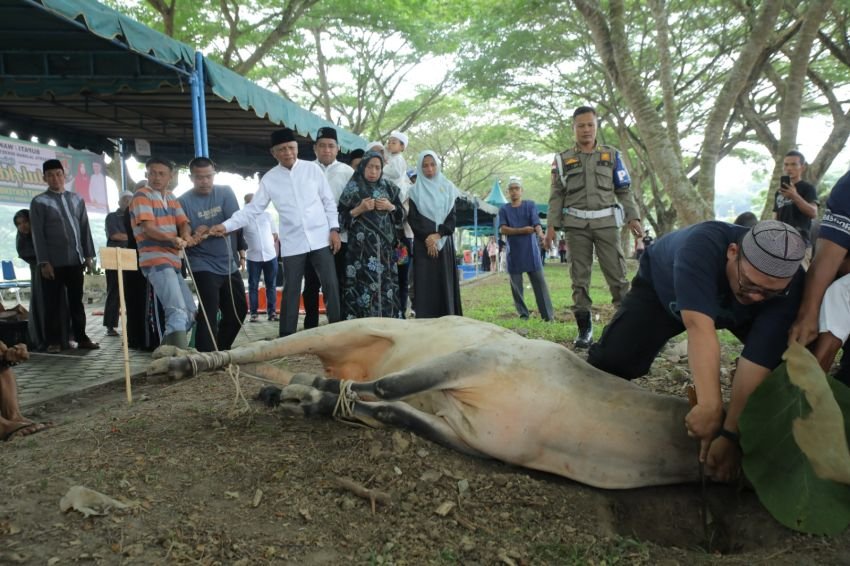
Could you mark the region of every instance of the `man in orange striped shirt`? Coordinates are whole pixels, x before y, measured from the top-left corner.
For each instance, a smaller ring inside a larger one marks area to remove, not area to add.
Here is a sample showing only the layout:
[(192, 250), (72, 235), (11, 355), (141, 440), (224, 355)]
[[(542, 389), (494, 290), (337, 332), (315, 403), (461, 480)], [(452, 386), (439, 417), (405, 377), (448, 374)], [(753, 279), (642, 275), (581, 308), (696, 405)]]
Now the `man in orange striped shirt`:
[(197, 308), (193, 296), (180, 272), (182, 249), (194, 245), (189, 222), (180, 204), (171, 192), (174, 164), (164, 158), (152, 157), (146, 163), (147, 185), (136, 192), (130, 206), (131, 222), (139, 253), (139, 267), (153, 288), (157, 299), (162, 304), (165, 315), (165, 330), (160, 344), (170, 344), (184, 349), (188, 347), (188, 332), (192, 327)]

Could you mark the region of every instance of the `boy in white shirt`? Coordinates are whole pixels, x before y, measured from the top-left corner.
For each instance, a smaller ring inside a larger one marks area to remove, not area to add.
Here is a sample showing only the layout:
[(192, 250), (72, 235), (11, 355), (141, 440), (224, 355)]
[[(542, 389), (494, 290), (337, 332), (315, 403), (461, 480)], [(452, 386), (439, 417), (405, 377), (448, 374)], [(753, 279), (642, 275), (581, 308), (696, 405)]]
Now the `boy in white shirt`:
[(402, 202), (406, 199), (407, 194), (410, 183), (407, 173), (407, 164), (402, 154), (405, 150), (408, 144), (408, 139), (407, 135), (399, 131), (393, 131), (389, 136), (386, 147), (386, 151), (388, 155), (386, 164), (384, 170), (384, 177), (398, 186), (402, 191)]
[[(391, 132), (386, 145), (386, 151), (389, 155), (383, 171), (384, 177), (400, 188), (400, 199), (407, 215), (408, 209), (408, 196), (412, 184), (407, 173), (407, 163), (402, 155), (408, 144), (408, 136), (398, 130)], [(409, 272), (410, 264), (398, 265), (399, 293), (401, 315), (403, 319), (407, 310)], [(404, 234), (407, 241), (402, 243), (407, 247), (408, 257), (412, 258), (411, 249), (413, 237), (413, 233), (408, 223), (404, 222)]]

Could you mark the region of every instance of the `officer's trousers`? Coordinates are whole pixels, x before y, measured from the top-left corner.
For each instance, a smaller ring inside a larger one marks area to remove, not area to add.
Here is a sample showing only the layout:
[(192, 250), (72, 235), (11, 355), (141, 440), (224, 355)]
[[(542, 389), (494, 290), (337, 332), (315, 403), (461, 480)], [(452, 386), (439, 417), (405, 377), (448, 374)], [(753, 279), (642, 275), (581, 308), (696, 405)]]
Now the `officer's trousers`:
[(573, 312), (589, 312), (592, 305), (589, 290), (592, 268), (594, 248), (612, 296), (612, 302), (619, 305), (629, 288), (629, 284), (626, 278), (626, 265), (619, 238), (620, 229), (616, 227), (594, 228), (589, 225), (583, 228), (566, 228), (566, 237), (571, 256), (570, 273), (572, 284)]

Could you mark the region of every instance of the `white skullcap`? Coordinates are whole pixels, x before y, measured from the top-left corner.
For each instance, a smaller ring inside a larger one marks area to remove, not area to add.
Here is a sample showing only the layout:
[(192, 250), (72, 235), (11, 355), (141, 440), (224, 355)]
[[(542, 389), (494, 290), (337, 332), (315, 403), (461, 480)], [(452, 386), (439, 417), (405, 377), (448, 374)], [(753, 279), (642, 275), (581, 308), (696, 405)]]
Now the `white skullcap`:
[(508, 186), (516, 184), (517, 185), (521, 187), (522, 187), (522, 181), (520, 177), (518, 176), (510, 176), (509, 179)]
[(397, 130), (395, 130), (390, 133), (389, 137), (398, 139), (407, 149), (408, 142), (409, 140), (407, 135)]

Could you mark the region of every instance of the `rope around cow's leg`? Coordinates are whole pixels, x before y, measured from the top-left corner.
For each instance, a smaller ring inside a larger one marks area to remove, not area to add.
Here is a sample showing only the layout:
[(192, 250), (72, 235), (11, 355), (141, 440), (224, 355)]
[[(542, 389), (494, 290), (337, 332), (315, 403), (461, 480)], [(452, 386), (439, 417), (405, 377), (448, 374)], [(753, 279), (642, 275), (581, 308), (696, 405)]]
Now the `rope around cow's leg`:
[(359, 400), (358, 396), (351, 388), (354, 382), (350, 380), (340, 380), (340, 391), (333, 412), (332, 417), (339, 419), (351, 419), (354, 415), (354, 403)]

